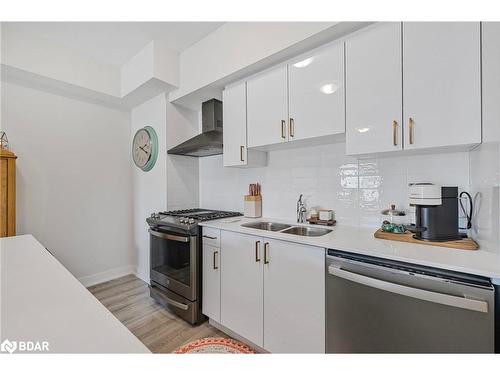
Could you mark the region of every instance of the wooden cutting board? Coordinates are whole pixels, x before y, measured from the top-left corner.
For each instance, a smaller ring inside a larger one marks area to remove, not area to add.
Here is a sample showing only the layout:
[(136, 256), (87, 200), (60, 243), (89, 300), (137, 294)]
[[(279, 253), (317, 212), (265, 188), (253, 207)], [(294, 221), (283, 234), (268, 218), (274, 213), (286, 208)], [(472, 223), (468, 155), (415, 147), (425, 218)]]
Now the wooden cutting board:
[(382, 229), (378, 229), (374, 234), (374, 238), (403, 242), (443, 247), (459, 249), (468, 250), (475, 250), (479, 249), (479, 245), (471, 238), (465, 238), (461, 240), (450, 241), (442, 242), (426, 241), (420, 240), (413, 238), (413, 233), (408, 232), (401, 234), (391, 233), (382, 231)]

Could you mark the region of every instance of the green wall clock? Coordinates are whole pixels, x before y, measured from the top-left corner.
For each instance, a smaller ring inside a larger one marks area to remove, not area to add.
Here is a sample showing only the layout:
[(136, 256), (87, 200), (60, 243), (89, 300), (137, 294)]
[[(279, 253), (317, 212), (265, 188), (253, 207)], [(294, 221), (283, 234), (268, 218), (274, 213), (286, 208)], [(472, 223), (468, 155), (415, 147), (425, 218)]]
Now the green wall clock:
[(134, 135), (132, 146), (132, 154), (135, 165), (142, 170), (146, 172), (151, 170), (155, 165), (158, 155), (158, 139), (155, 131), (151, 126), (147, 126), (140, 129)]

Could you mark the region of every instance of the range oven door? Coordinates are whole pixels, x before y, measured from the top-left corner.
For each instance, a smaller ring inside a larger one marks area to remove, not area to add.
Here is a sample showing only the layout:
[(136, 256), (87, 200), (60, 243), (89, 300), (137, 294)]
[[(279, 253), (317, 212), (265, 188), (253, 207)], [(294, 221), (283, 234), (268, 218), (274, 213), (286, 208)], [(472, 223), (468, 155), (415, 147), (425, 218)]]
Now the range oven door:
[(175, 232), (163, 231), (156, 229), (149, 229), (150, 237), (150, 279), (155, 282), (171, 291), (180, 295), (189, 300), (194, 301), (197, 299), (197, 275), (198, 259), (197, 255), (198, 245), (198, 236), (183, 235)]

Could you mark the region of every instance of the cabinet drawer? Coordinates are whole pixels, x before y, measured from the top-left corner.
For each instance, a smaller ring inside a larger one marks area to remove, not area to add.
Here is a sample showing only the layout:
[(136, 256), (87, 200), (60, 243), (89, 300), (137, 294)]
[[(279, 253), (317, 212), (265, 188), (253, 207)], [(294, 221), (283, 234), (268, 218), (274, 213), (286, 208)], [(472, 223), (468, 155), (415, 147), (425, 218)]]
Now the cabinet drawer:
[(203, 230), (202, 238), (203, 244), (209, 245), (215, 247), (220, 247), (220, 230), (215, 228), (212, 228), (204, 227)]

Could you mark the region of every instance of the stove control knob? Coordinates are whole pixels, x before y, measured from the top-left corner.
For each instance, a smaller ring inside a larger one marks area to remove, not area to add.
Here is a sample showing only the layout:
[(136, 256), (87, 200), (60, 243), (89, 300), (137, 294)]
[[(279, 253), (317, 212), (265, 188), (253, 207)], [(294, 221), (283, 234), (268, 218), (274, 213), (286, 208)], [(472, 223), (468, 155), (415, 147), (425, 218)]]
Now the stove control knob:
[(186, 219), (184, 217), (180, 217), (179, 220), (180, 223), (184, 223)]
[(189, 220), (189, 224), (194, 224), (195, 220), (192, 218), (190, 219)]

